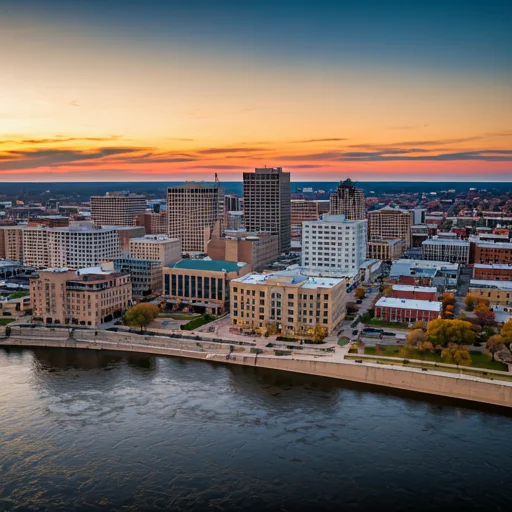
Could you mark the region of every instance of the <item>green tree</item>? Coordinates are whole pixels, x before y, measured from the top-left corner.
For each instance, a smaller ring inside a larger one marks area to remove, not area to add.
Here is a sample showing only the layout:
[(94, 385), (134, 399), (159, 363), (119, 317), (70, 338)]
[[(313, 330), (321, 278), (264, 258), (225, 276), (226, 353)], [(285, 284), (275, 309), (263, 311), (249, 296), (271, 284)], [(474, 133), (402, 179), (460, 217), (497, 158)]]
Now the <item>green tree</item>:
[(455, 343), (459, 345), (469, 345), (474, 343), (476, 338), (475, 332), (471, 323), (467, 321), (455, 319), (436, 319), (429, 322), (427, 329), (428, 341), (432, 342), (435, 345), (439, 345), (446, 347), (451, 343)]
[(447, 363), (453, 363), (458, 366), (460, 365), (467, 366), (471, 364), (471, 357), (468, 351), (460, 346), (459, 345), (446, 348), (442, 351), (441, 356)]
[(493, 335), (487, 340), (486, 344), (486, 348), (490, 351), (492, 356), (492, 360), (495, 360), (495, 353), (500, 351), (504, 349), (505, 347), (502, 337), (499, 335)]
[(125, 314), (123, 318), (124, 324), (129, 326), (140, 327), (141, 332), (157, 317), (159, 313), (159, 309), (157, 305), (146, 303), (139, 303), (128, 310)]

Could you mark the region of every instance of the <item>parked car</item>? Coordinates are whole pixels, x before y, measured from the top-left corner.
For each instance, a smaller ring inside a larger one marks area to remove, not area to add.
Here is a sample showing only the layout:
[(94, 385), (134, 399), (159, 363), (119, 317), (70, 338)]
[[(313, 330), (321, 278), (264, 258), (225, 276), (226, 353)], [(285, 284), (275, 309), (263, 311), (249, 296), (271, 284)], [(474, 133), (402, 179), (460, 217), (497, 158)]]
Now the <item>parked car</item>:
[(360, 332), (356, 329), (352, 331), (352, 335), (355, 336), (357, 336), (359, 333)]
[(356, 302), (356, 304), (362, 304), (362, 299), (357, 299)]

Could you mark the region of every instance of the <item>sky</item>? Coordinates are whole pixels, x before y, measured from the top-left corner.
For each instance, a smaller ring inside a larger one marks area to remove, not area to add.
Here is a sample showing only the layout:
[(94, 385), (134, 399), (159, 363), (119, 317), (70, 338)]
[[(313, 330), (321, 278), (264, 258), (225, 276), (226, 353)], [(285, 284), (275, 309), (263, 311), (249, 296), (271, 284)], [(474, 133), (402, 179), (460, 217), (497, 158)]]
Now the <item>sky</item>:
[(505, 0), (414, 0), (334, 0), (242, 0), (0, 0), (0, 192), (2, 181), (154, 181), (211, 180), (216, 172), (221, 180), (240, 180), (242, 172), (258, 167), (280, 167), (292, 173), (292, 181), (337, 181), (348, 177), (361, 181), (512, 181), (512, 2)]

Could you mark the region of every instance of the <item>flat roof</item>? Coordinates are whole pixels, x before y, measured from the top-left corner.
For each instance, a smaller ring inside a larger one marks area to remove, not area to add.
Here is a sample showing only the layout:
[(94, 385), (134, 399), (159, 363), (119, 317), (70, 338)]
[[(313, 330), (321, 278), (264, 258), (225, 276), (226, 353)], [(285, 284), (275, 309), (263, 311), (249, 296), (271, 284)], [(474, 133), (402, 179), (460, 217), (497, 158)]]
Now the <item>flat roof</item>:
[(512, 281), (483, 280), (471, 279), (469, 286), (471, 288), (482, 288), (495, 289), (507, 291), (512, 291)]
[(424, 241), (423, 240), (422, 245), (451, 245), (469, 247), (470, 243), (467, 241), (463, 240), (441, 239), (428, 239)]
[(328, 224), (328, 225), (336, 223), (349, 224), (354, 224), (367, 223), (367, 219), (357, 220), (350, 220), (346, 219), (346, 216), (342, 214), (338, 215), (332, 215), (324, 214), (322, 218), (320, 219), (311, 220), (303, 221), (303, 225), (310, 224), (318, 225), (319, 224)]
[(485, 248), (512, 249), (512, 243), (492, 242), (477, 242), (476, 245), (481, 248)]
[(485, 264), (475, 263), (474, 268), (498, 269), (508, 269), (512, 270), (512, 264)]
[(406, 285), (396, 284), (391, 287), (395, 291), (410, 291), (428, 293), (437, 293), (437, 288), (435, 287), (426, 287), (420, 286)]
[(280, 278), (291, 280), (287, 284), (301, 284), (300, 289), (331, 288), (343, 282), (345, 280), (341, 278), (317, 277), (308, 277), (297, 271), (292, 271), (286, 270), (265, 274), (252, 273), (231, 281), (249, 284), (264, 284), (270, 280), (274, 281)]
[(442, 307), (442, 302), (419, 300), (403, 299), (387, 297), (381, 297), (375, 306), (398, 308), (396, 309), (405, 309), (422, 310), (440, 312)]
[(222, 260), (200, 259), (182, 259), (175, 264), (167, 267), (170, 268), (186, 269), (195, 270), (199, 270), (221, 272), (236, 272), (248, 264), (244, 262), (233, 262)]
[[(142, 237), (135, 237), (130, 239), (130, 242), (151, 243), (157, 244), (173, 242), (179, 242), (179, 238), (170, 238), (166, 235), (146, 235)], [(142, 227), (144, 226), (139, 226)]]

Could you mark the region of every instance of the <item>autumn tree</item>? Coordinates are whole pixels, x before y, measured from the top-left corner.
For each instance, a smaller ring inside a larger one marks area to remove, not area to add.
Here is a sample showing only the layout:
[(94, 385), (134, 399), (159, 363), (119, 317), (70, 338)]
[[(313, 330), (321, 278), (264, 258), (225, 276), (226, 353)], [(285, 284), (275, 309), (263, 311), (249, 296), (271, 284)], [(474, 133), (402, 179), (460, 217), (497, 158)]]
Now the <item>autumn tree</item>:
[(413, 330), (419, 329), (426, 330), (427, 326), (425, 322), (420, 320), (419, 320), (415, 322), (412, 327)]
[(159, 313), (159, 309), (157, 305), (146, 303), (139, 303), (128, 310), (125, 314), (123, 318), (124, 324), (130, 326), (139, 327), (141, 332), (157, 317)]
[(366, 295), (366, 289), (363, 287), (357, 287), (355, 291), (355, 297), (358, 299), (363, 299)]
[(382, 294), (383, 296), (387, 297), (391, 296), (393, 289), (392, 291), (392, 286), (387, 286), (383, 289)]
[(454, 314), (454, 306), (452, 305), (447, 305), (444, 309), (444, 316), (447, 318), (453, 318)]
[(449, 363), (453, 363), (458, 366), (460, 365), (467, 366), (471, 364), (471, 357), (468, 351), (459, 345), (455, 345), (444, 349), (441, 354), (442, 359)]
[(487, 340), (486, 344), (486, 348), (490, 351), (492, 356), (492, 360), (495, 360), (495, 353), (500, 351), (504, 349), (505, 347), (502, 337), (499, 335), (493, 335)]
[(465, 308), (466, 306), (466, 311), (473, 311), (476, 305), (478, 300), (476, 296), (472, 294), (467, 294), (464, 300)]
[(495, 322), (495, 316), (494, 312), (490, 309), (489, 305), (482, 301), (478, 301), (478, 302), (474, 310), (475, 315), (477, 318), (479, 324), (483, 326), (484, 325), (489, 325)]
[(455, 297), (453, 293), (448, 293), (448, 292), (443, 294), (442, 303), (443, 307), (445, 308), (448, 306), (454, 306), (455, 304)]
[(415, 347), (420, 343), (426, 341), (427, 337), (427, 336), (426, 332), (421, 329), (412, 329), (408, 334), (406, 340), (406, 345), (410, 347)]
[(500, 332), (502, 339), (503, 343), (507, 346), (509, 346), (512, 342), (512, 319), (510, 319), (505, 323), (504, 323), (502, 327)]
[(430, 321), (427, 327), (427, 339), (435, 345), (440, 345), (446, 348), (450, 342), (462, 345), (466, 345), (473, 344), (476, 338), (473, 326), (470, 322), (456, 319), (436, 319), (431, 321)]
[(432, 352), (434, 351), (434, 347), (432, 343), (428, 341), (426, 341), (418, 343), (417, 348), (420, 352), (429, 351), (427, 352)]
[(328, 332), (326, 328), (322, 326), (318, 325), (316, 325), (313, 334), (313, 340), (315, 343), (319, 343), (323, 341), (326, 336), (327, 336)]

